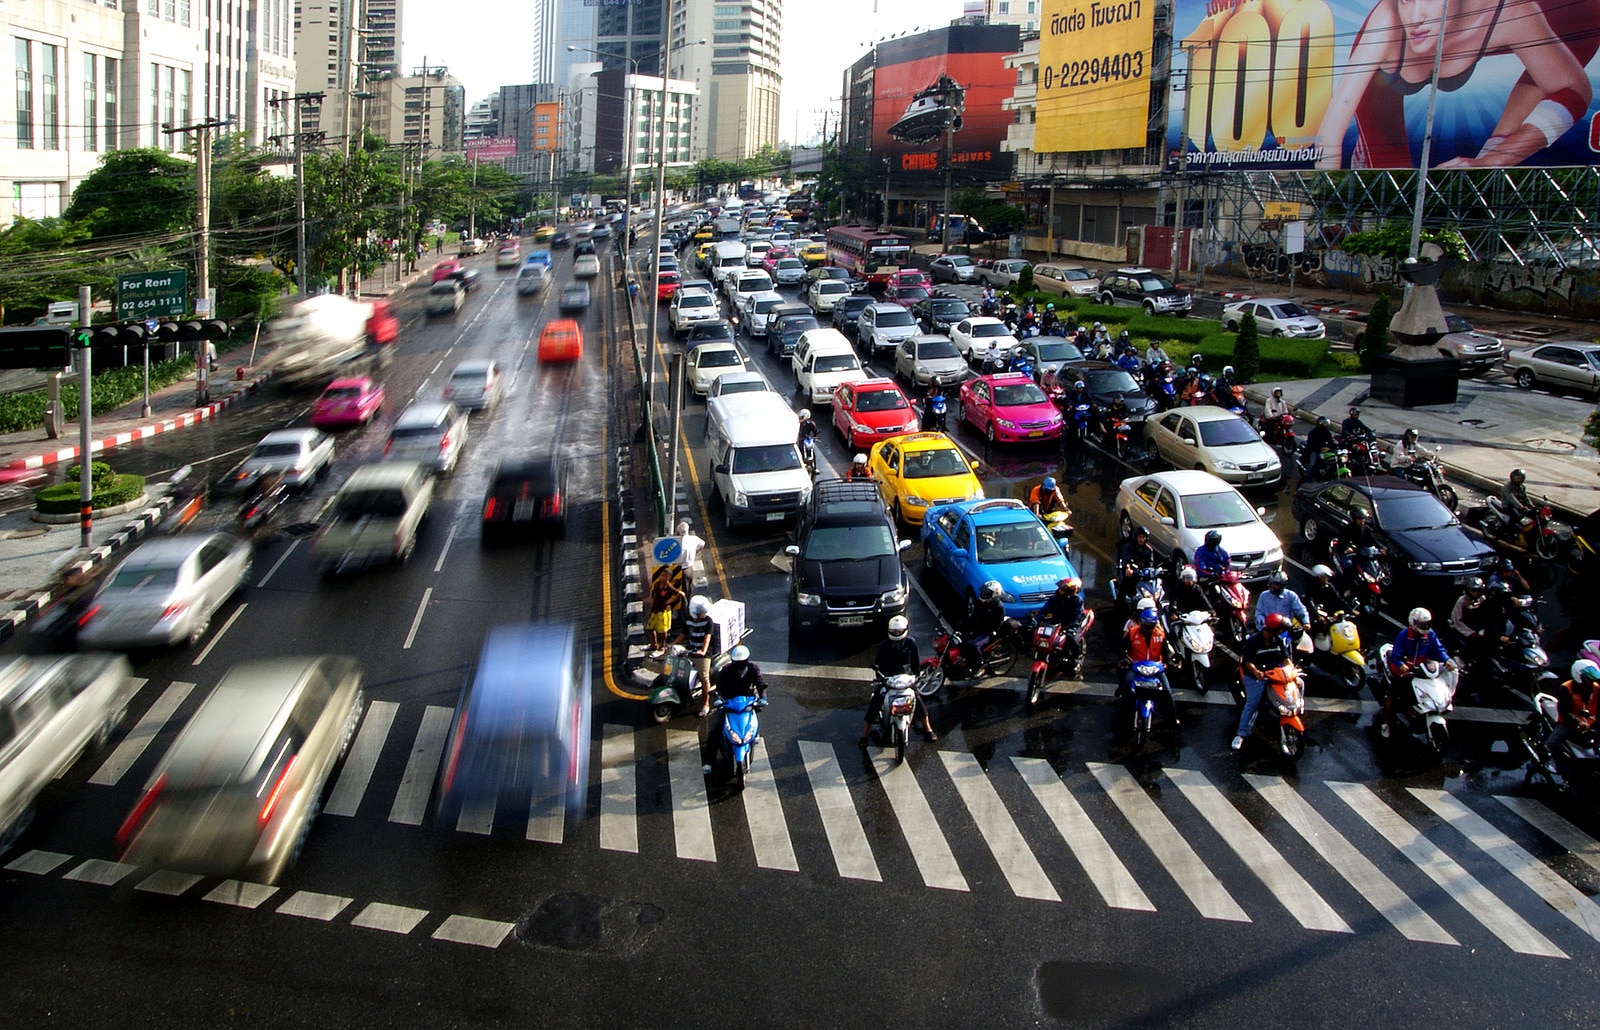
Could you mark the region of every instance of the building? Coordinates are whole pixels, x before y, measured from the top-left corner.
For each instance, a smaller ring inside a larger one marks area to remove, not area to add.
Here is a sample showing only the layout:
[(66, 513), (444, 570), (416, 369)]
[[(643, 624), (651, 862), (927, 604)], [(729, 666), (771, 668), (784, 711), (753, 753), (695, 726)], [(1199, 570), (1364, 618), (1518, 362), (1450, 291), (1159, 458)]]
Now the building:
[(579, 146), (593, 145), (593, 171), (606, 175), (624, 174), (628, 166), (630, 142), (635, 172), (653, 166), (663, 153), (669, 167), (687, 166), (695, 162), (694, 127), (698, 87), (690, 81), (666, 79), (666, 132), (663, 146), (661, 129), (663, 80), (657, 76), (640, 76), (604, 69), (595, 75), (593, 134), (580, 138)]
[(532, 43), (533, 59), (532, 76), (534, 82), (551, 83), (556, 82), (558, 40), (559, 36), (558, 13), (558, 0), (531, 0), (533, 8), (533, 26)]
[(557, 99), (557, 89), (555, 85), (545, 82), (501, 86), (498, 96), (498, 125), (493, 135), (515, 139), (517, 143), (517, 154), (526, 154), (534, 149), (535, 105), (554, 103)]
[(307, 132), (320, 132), (331, 138), (359, 131), (359, 111), (354, 105), (350, 95), (361, 81), (360, 57), (363, 35), (357, 32), (365, 13), (363, 0), (295, 0), (294, 24), (296, 63), (295, 92), (302, 94), (322, 93), (320, 103), (301, 105), (301, 130)]
[(365, 0), (365, 62), (370, 66), (366, 69), (373, 77), (399, 75), (402, 68), (401, 42), (403, 37), (402, 0)]
[(475, 102), (468, 110), (465, 119), (463, 133), (463, 143), (499, 136), (501, 93), (496, 92)]
[(990, 25), (1015, 25), (1024, 32), (1039, 32), (1043, 0), (982, 0), (984, 20)]
[(667, 0), (634, 0), (625, 4), (602, 4), (597, 9), (591, 47), (598, 52), (607, 71), (622, 71), (645, 75), (661, 75), (664, 15)]
[[(553, 75), (546, 80), (564, 88), (572, 79), (574, 66), (587, 63), (594, 58), (583, 49), (595, 45), (595, 25), (597, 8), (582, 0), (556, 0), (556, 19)], [(569, 46), (580, 49), (567, 50)]]
[(779, 105), (781, 93), (779, 53), (782, 31), (782, 0), (671, 0), (671, 76), (695, 82), (700, 92), (700, 112), (696, 129), (696, 152), (704, 157), (728, 160), (744, 159), (768, 146), (776, 147), (779, 137)]
[(553, 101), (534, 105), (532, 136), (530, 149), (534, 152), (549, 152), (559, 150), (561, 145), (560, 104)]
[(421, 144), (424, 154), (462, 151), (466, 111), (464, 86), (443, 67), (425, 67), (410, 75), (387, 80), (380, 85), (392, 103), (395, 97), (400, 98), (401, 116), (399, 137), (395, 137), (392, 123), (388, 139), (392, 143)]

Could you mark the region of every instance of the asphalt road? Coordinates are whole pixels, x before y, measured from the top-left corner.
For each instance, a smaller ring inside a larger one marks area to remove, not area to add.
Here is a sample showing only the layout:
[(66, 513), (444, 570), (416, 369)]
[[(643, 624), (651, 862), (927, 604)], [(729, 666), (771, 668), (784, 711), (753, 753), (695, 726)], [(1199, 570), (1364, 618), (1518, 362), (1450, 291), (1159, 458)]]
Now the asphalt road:
[[(575, 619), (601, 648), (607, 598), (621, 623), (613, 466), (617, 386), (628, 374), (605, 342), (613, 290), (602, 280), (579, 368), (540, 369), (529, 346), (555, 298), (517, 299), (507, 274), (490, 270), (456, 321), (407, 320), (380, 424), (341, 437), (336, 469), (258, 550), (254, 581), (197, 648), (135, 659), (142, 687), (126, 731), (47, 789), (35, 824), (0, 862), (0, 919), (8, 929), (7, 1013), (21, 1026), (112, 1019), (135, 1025), (592, 1025), (596, 1023), (834, 1025), (870, 1018), (914, 1025), (1344, 1025), (1375, 1018), (1424, 1024), (1589, 1026), (1600, 947), (1600, 821), (1571, 803), (1524, 789), (1509, 725), (1461, 720), (1445, 768), (1381, 763), (1367, 714), (1317, 710), (1299, 769), (1283, 768), (1257, 740), (1240, 756), (1226, 750), (1236, 714), (1220, 693), (1181, 706), (1184, 723), (1134, 754), (1103, 691), (1057, 692), (1026, 714), (1013, 683), (955, 691), (932, 706), (939, 744), (914, 743), (904, 768), (857, 748), (871, 638), (833, 635), (790, 646), (780, 535), (709, 531), (713, 592), (745, 600), (754, 630), (749, 642), (774, 684), (756, 776), (740, 796), (701, 776), (696, 719), (650, 726), (643, 705), (612, 694), (597, 667), (589, 818), (562, 826), (559, 844), (501, 817), (488, 835), (435, 824), (428, 803), (445, 722), (489, 624), (531, 618)], [(115, 864), (111, 837), (175, 732), (233, 662), (287, 652), (355, 654), (366, 668), (368, 713), (300, 862), (274, 889), (165, 879)], [(499, 410), (473, 419), (465, 460), (443, 487), (410, 564), (329, 583), (311, 574), (301, 532), (348, 470), (380, 455), (386, 426), (407, 398), (435, 394), (456, 359), (495, 355), (515, 377)], [(575, 515), (566, 541), (481, 549), (476, 508), (495, 459), (556, 444), (574, 463)], [(272, 396), (242, 406), (211, 427), (154, 439), (118, 458), (143, 472), (206, 460), (219, 470), (264, 432), (301, 417), (310, 397)], [(1091, 585), (1101, 583), (1111, 540), (1110, 496), (1126, 470), (1099, 456), (1067, 471), (1079, 534), (1074, 559)], [(966, 432), (991, 495), (1016, 494), (1059, 463), (1050, 451), (989, 454)], [(946, 596), (919, 576), (912, 623), (925, 639)], [(1108, 643), (1091, 642), (1090, 687), (1108, 679)], [(848, 456), (825, 433), (824, 456), (838, 469)], [(683, 435), (698, 442), (700, 407), (691, 403)], [(1327, 709), (1354, 701), (1313, 685)], [(748, 348), (777, 385), (790, 381)]]

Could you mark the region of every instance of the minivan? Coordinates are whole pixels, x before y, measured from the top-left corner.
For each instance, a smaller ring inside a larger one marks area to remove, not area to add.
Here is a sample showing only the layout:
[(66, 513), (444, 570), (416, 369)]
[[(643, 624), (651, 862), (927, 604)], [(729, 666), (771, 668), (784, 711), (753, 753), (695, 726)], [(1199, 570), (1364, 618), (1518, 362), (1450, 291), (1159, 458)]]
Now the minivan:
[(752, 393), (717, 399), (708, 405), (708, 438), (713, 501), (723, 504), (725, 525), (730, 529), (743, 523), (780, 523), (793, 518), (810, 496), (813, 483), (798, 451), (798, 424), (794, 413), (782, 399), (773, 394)]
[(467, 417), (454, 403), (446, 402), (414, 402), (397, 418), (384, 450), (385, 460), (420, 462), (442, 475), (447, 475), (455, 468), (465, 444), (467, 431)]
[(548, 270), (547, 266), (537, 263), (525, 263), (519, 271), (516, 283), (516, 291), (519, 296), (536, 295), (543, 291), (549, 280)]
[(745, 244), (736, 240), (728, 240), (714, 244), (711, 253), (712, 260), (709, 268), (710, 276), (714, 282), (719, 282), (728, 275), (746, 269), (745, 258), (747, 251)]

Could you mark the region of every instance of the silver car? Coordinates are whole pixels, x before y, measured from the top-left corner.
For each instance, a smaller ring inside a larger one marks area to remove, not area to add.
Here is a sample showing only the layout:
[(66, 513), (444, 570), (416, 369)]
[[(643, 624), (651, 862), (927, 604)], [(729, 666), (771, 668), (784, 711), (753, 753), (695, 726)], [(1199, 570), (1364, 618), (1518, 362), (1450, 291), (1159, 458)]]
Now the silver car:
[(1500, 363), (1506, 357), (1506, 347), (1501, 339), (1479, 331), (1472, 323), (1459, 315), (1445, 314), (1446, 326), (1449, 332), (1437, 342), (1436, 347), (1441, 355), (1454, 358), (1461, 362), (1464, 372), (1483, 372)]
[(1530, 389), (1537, 385), (1555, 388), (1574, 389), (1593, 394), (1600, 389), (1600, 345), (1579, 341), (1564, 341), (1539, 345), (1527, 350), (1512, 352), (1505, 361), (1520, 388)]
[(1210, 530), (1221, 532), (1223, 548), (1229, 552), (1231, 564), (1250, 583), (1262, 582), (1283, 565), (1282, 543), (1260, 517), (1262, 509), (1252, 508), (1238, 490), (1210, 473), (1198, 470), (1178, 470), (1124, 479), (1119, 486), (1115, 507), (1121, 540), (1131, 536), (1136, 526), (1149, 529), (1150, 541), (1159, 555), (1168, 556), (1175, 565), (1188, 564)]
[(204, 635), (215, 612), (248, 582), (252, 566), (252, 546), (245, 540), (221, 532), (204, 535), (185, 535), (152, 539), (139, 546), (107, 577), (77, 638), (83, 647), (128, 648), (195, 643)]
[(1243, 301), (1227, 305), (1223, 310), (1223, 325), (1229, 332), (1238, 332), (1246, 313), (1253, 315), (1261, 334), (1279, 337), (1321, 339), (1326, 336), (1326, 324), (1296, 303), (1285, 299), (1268, 298)]
[(413, 402), (396, 420), (384, 452), (385, 460), (418, 462), (442, 475), (447, 475), (454, 469), (465, 446), (468, 426), (467, 417), (453, 402)]
[(499, 400), (502, 392), (503, 382), (499, 364), (491, 359), (470, 359), (461, 362), (456, 366), (445, 386), (443, 394), (445, 400), (466, 411), (484, 411), (492, 409)]
[(895, 349), (895, 374), (919, 388), (935, 385), (946, 387), (960, 383), (967, 375), (967, 364), (947, 335), (921, 334), (902, 341)]
[(285, 484), (296, 487), (308, 486), (327, 470), (334, 456), (334, 443), (331, 437), (317, 429), (301, 428), (274, 431), (265, 435), (241, 464), (236, 474), (240, 479), (251, 479), (262, 474), (283, 473)]

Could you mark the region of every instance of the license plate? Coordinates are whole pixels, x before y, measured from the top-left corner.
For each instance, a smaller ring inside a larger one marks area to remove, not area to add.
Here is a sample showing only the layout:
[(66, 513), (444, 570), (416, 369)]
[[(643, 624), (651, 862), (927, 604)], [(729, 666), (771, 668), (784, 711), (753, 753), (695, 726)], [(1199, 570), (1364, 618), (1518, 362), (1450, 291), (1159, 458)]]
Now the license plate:
[(524, 521), (531, 520), (535, 515), (536, 511), (535, 502), (530, 499), (518, 499), (513, 506), (513, 520), (518, 521)]
[(843, 616), (838, 621), (840, 626), (860, 626), (865, 624), (865, 616)]
[(785, 517), (785, 513), (780, 512), (767, 513), (765, 517), (767, 522), (777, 522), (782, 521)]
[(1041, 437), (1043, 434), (1043, 430), (1032, 430), (1027, 433), (1027, 437), (1034, 438)]

